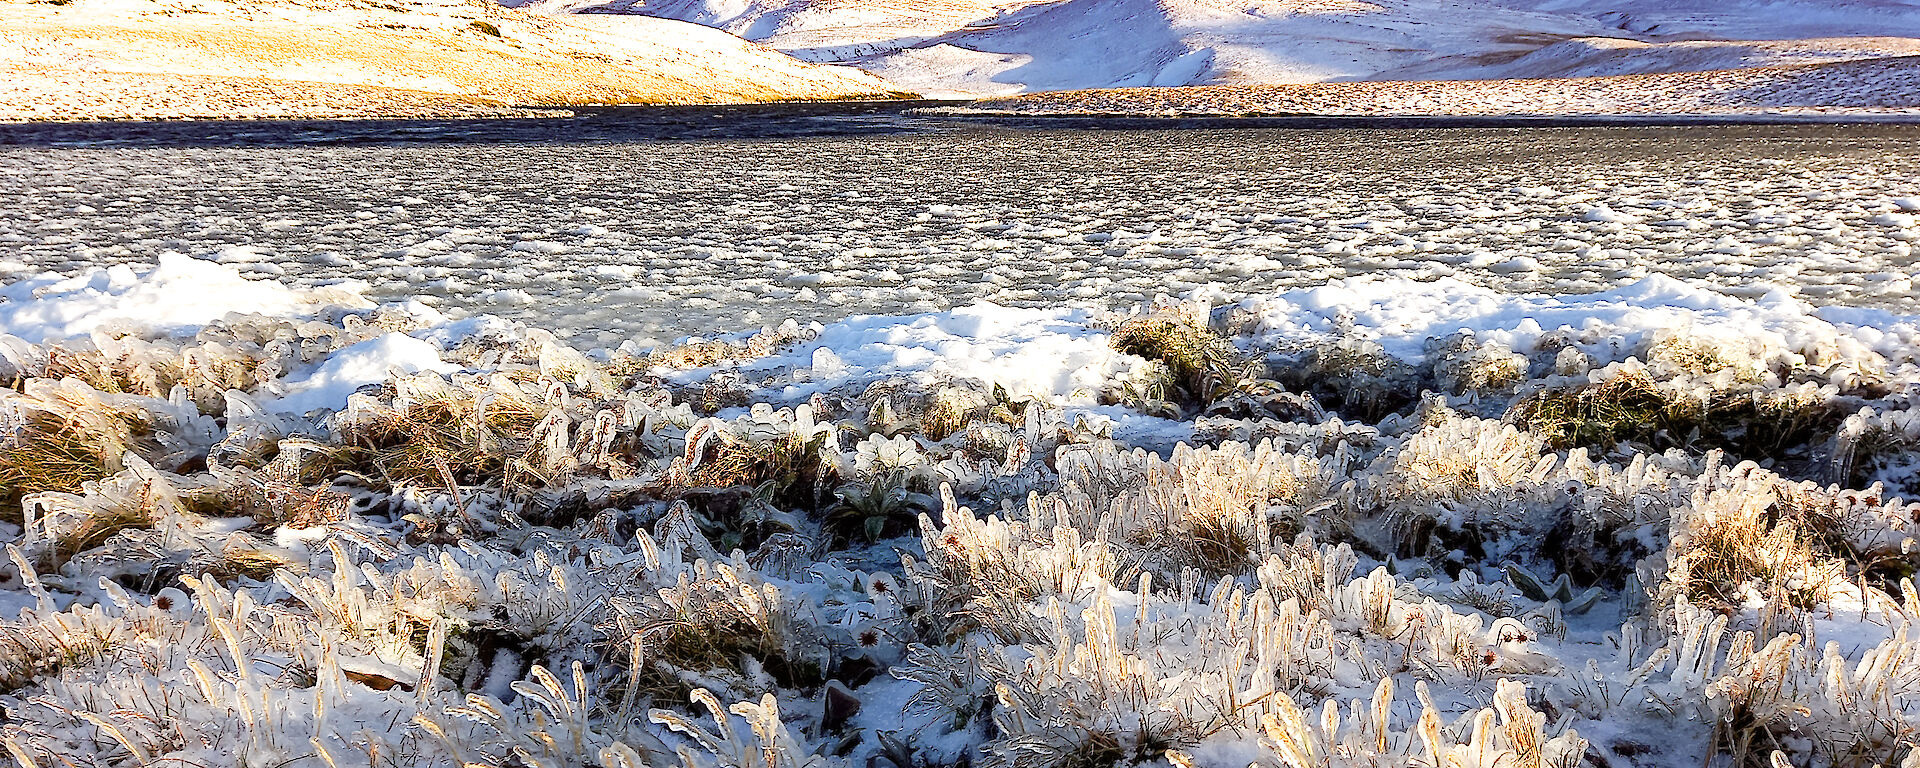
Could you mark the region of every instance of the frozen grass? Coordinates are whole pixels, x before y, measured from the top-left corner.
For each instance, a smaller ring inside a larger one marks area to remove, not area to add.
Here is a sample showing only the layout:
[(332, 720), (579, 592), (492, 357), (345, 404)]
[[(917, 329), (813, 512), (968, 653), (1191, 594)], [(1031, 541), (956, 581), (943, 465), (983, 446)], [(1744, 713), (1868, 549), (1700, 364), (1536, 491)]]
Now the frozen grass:
[[(997, 382), (950, 376), (827, 377), (846, 362), (812, 352), (813, 366), (772, 364), (808, 335), (790, 330), (595, 361), (532, 329), (448, 341), (460, 372), (395, 373), (350, 395), (340, 411), (297, 418), (266, 406), (292, 375), (409, 322), (389, 310), (341, 310), (320, 321), (234, 315), (187, 336), (6, 343), (20, 382), (2, 401), (9, 446), (56, 445), (77, 469), (10, 450), (10, 562), (0, 573), (0, 742), (21, 766), (293, 765), (806, 767), (1433, 766), (1908, 765), (1920, 736), (1920, 592), (1912, 579), (1920, 506), (1858, 477), (1908, 484), (1920, 434), (1907, 390), (1920, 381), (1911, 353), (1820, 336), (1739, 339), (1674, 331), (1603, 348), (1574, 331), (1421, 339), (1415, 360), (1352, 327), (1317, 337), (1263, 335), (1222, 310), (1157, 308), (1045, 340), (1099, 349), (1105, 390), (1011, 397)], [(754, 404), (703, 415), (688, 403), (715, 377)], [(1148, 450), (1128, 436), (1176, 432), (1187, 444)], [(161, 392), (123, 371), (184, 371)], [(1173, 412), (1134, 397), (1157, 376)]]
[(1206, 326), (1204, 317), (1195, 319), (1170, 310), (1124, 320), (1113, 332), (1111, 344), (1117, 351), (1155, 361), (1165, 368), (1165, 377), (1172, 386), (1158, 385), (1143, 395), (1144, 399), (1167, 399), (1164, 394), (1171, 394), (1180, 402), (1189, 406), (1209, 404), (1241, 385), (1249, 366), (1244, 355), (1229, 342)]

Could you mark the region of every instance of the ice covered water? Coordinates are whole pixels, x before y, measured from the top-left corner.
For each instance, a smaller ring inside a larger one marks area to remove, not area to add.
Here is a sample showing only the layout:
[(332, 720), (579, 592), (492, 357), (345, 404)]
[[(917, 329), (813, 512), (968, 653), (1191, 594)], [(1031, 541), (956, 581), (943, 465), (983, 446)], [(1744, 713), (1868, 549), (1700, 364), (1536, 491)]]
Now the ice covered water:
[(360, 280), (375, 299), (423, 296), (451, 316), (485, 312), (535, 322), (587, 346), (652, 341), (863, 313), (915, 313), (987, 300), (1012, 306), (1127, 305), (1160, 293), (1258, 294), (1371, 272), (1421, 278), (1449, 276), (1505, 291), (1587, 293), (1657, 273), (1706, 282), (1749, 297), (1786, 285), (1814, 304), (1857, 304), (1920, 311), (1911, 280), (1920, 216), (1920, 130), (1913, 127), (1760, 127), (1333, 130), (1040, 131), (952, 125), (938, 130), (884, 135), (747, 140), (225, 148), (5, 148), (0, 167), (13, 212), (0, 220), (0, 280), (114, 262), (149, 263), (166, 251), (216, 259), (300, 285)]

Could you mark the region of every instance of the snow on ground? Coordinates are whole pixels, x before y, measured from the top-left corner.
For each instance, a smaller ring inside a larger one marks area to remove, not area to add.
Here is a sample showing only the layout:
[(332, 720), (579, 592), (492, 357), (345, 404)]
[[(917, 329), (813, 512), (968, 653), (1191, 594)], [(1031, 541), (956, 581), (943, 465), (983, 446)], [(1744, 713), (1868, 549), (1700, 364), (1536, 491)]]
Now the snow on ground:
[(195, 3), (190, 14), (166, 0), (79, 0), (68, 3), (8, 3), (0, 7), (0, 120), (186, 117), (260, 117), (473, 116), (515, 113), (514, 107), (625, 103), (734, 103), (791, 99), (886, 98), (899, 89), (858, 70), (809, 64), (701, 25), (651, 18), (581, 18), (569, 23), (480, 3), (411, 2), (398, 5), (347, 0), (270, 0), (242, 3)]
[(1424, 342), (1463, 331), (1513, 349), (1531, 349), (1548, 333), (1568, 328), (1587, 340), (1582, 349), (1600, 360), (1616, 360), (1647, 343), (1651, 334), (1670, 332), (1734, 344), (1756, 341), (1774, 347), (1805, 349), (1838, 345), (1910, 358), (1920, 335), (1913, 318), (1841, 308), (1817, 309), (1781, 289), (1755, 299), (1737, 298), (1669, 277), (1653, 276), (1614, 290), (1578, 295), (1512, 295), (1448, 278), (1427, 282), (1398, 278), (1359, 277), (1242, 301), (1238, 308), (1257, 317), (1256, 337), (1267, 347), (1321, 343), (1354, 331), (1379, 344), (1387, 353), (1412, 363), (1424, 359)]
[(1440, 60), (1381, 74), (1373, 79), (1390, 80), (1446, 79), (1451, 80), (1486, 80), (1585, 77), (1682, 72), (1694, 72), (1920, 55), (1920, 37), (1846, 37), (1776, 40), (1686, 40), (1667, 42), (1649, 42), (1617, 37), (1591, 37), (1552, 43), (1514, 59), (1467, 66), (1452, 60)]
[[(1426, 342), (1462, 331), (1515, 350), (1531, 349), (1550, 332), (1570, 330), (1584, 351), (1603, 363), (1620, 360), (1659, 333), (1785, 349), (1835, 348), (1855, 357), (1876, 352), (1896, 362), (1920, 362), (1920, 318), (1855, 307), (1814, 307), (1782, 287), (1755, 299), (1726, 295), (1704, 285), (1656, 275), (1613, 290), (1588, 294), (1554, 295), (1505, 292), (1445, 277), (1433, 281), (1363, 275), (1231, 302), (1249, 335), (1242, 343), (1265, 349), (1307, 348), (1358, 334), (1404, 362), (1420, 363)], [(693, 385), (724, 369), (782, 382), (757, 393), (769, 402), (802, 403), (815, 394), (853, 389), (887, 378), (926, 384), (966, 379), (999, 386), (1012, 396), (1089, 409), (1100, 392), (1133, 366), (1110, 346), (1112, 316), (1090, 310), (1005, 307), (983, 302), (950, 310), (914, 315), (856, 316), (821, 325), (803, 340), (761, 358), (672, 372), (668, 379)], [(144, 270), (124, 265), (65, 276), (46, 272), (0, 286), (0, 332), (34, 343), (84, 344), (92, 332), (181, 338), (227, 316), (313, 317), (318, 310), (366, 312), (372, 305), (347, 290), (303, 291), (270, 279), (248, 279), (233, 266), (171, 255)], [(317, 364), (287, 373), (267, 406), (292, 414), (341, 407), (353, 391), (398, 373), (459, 371), (440, 354), (467, 339), (511, 334), (511, 324), (486, 315), (451, 322), (422, 305), (388, 305), (428, 324), (418, 332), (386, 334), (339, 349)], [(1216, 286), (1199, 292), (1201, 297), (1230, 295)]]
[(1503, 116), (1821, 116), (1860, 119), (1902, 119), (1920, 115), (1920, 56), (1724, 70), (1578, 78), (1469, 81), (1380, 81), (1270, 85), (1235, 85), (1110, 89), (1031, 94), (982, 100), (969, 104), (966, 111), (1017, 114), (1186, 115)]
[(648, 14), (713, 25), (811, 60), (851, 63), (928, 94), (994, 95), (1045, 90), (1168, 85), (1311, 82), (1358, 79), (1466, 79), (1579, 76), (1706, 69), (1866, 58), (1911, 52), (1920, 36), (1920, 7), (1905, 1), (1804, 0), (1710, 3), (1564, 1), (1544, 4), (1507, 0), (1063, 0), (952, 0), (936, 3), (811, 0), (547, 0), (531, 5), (546, 12), (585, 11)]
[(345, 406), (350, 395), (361, 387), (380, 384), (395, 374), (412, 374), (424, 371), (445, 374), (461, 370), (460, 366), (446, 363), (441, 358), (441, 348), (434, 343), (401, 333), (389, 333), (377, 338), (357, 343), (334, 352), (310, 371), (292, 374), (282, 385), (283, 396), (261, 403), (270, 409), (294, 415), (303, 415), (318, 409), (339, 410)]
[[(345, 761), (375, 750), (411, 766), (465, 766), (522, 752), (554, 766), (661, 764), (678, 747), (724, 764), (946, 764), (985, 754), (1008, 765), (1290, 766), (1288, 744), (1341, 744), (1365, 764), (1574, 765), (1584, 754), (1634, 768), (1694, 764), (1735, 746), (1709, 740), (1725, 700), (1780, 696), (1778, 721), (1752, 726), (1780, 738), (1775, 763), (1871, 742), (1875, 752), (1910, 750), (1920, 696), (1883, 672), (1920, 661), (1906, 620), (1920, 607), (1887, 581), (1908, 574), (1919, 506), (1799, 479), (1848, 465), (1823, 436), (1768, 457), (1692, 453), (1695, 438), (1744, 445), (1746, 425), (1703, 423), (1685, 447), (1657, 453), (1629, 441), (1568, 450), (1516, 427), (1537, 387), (1595, 389), (1644, 356), (1660, 382), (1845, 419), (1831, 445), (1869, 415), (1893, 426), (1862, 460), (1898, 484), (1920, 443), (1901, 426), (1920, 380), (1920, 318), (1860, 307), (1814, 307), (1785, 289), (1739, 297), (1660, 275), (1596, 293), (1537, 294), (1465, 283), (1364, 275), (1229, 301), (1210, 316), (1247, 350), (1329, 349), (1352, 338), (1417, 362), (1426, 341), (1467, 329), (1501, 355), (1524, 354), (1520, 378), (1409, 403), (1377, 421), (1325, 417), (1316, 407), (1279, 418), (1246, 390), (1162, 419), (1115, 387), (1152, 364), (1113, 349), (1128, 315), (978, 303), (937, 313), (858, 317), (782, 331), (797, 341), (718, 366), (676, 371), (666, 355), (616, 376), (552, 344), (541, 331), (480, 317), (449, 321), (419, 303), (328, 309), (279, 280), (247, 280), (256, 252), (228, 249), (226, 263), (170, 257), (152, 266), (20, 278), (0, 287), (0, 333), (55, 337), (112, 327), (175, 341), (206, 323), (269, 374), (299, 349), (317, 350), (282, 378), (229, 386), (184, 377), (171, 401), (56, 378), (51, 348), (1, 362), (28, 372), (0, 412), (139, 416), (159, 436), (77, 491), (35, 493), (18, 522), (0, 522), (0, 733), (23, 765)], [(744, 374), (748, 403), (696, 413), (701, 386)], [(961, 392), (961, 430), (932, 435), (934, 408), (910, 402)], [(252, 412), (334, 406), (361, 389), (349, 412), (306, 424)], [(62, 435), (25, 418), (4, 422), (18, 446)], [(1214, 285), (1155, 317), (1192, 314), (1230, 294)], [(1559, 373), (1567, 349), (1544, 342), (1554, 330), (1596, 358)], [(1789, 526), (1832, 515), (1837, 545)], [(1325, 705), (1365, 713), (1348, 722), (1302, 716)], [(1687, 343), (1680, 357), (1657, 359), (1656, 333)]]
[[(70, 275), (49, 272), (18, 279), (0, 288), (0, 331), (37, 344), (66, 341), (99, 333), (137, 331), (167, 335), (191, 335), (210, 322), (238, 312), (290, 317), (317, 309), (325, 300), (270, 280), (248, 279), (233, 268), (210, 261), (174, 254), (161, 256), (154, 265), (140, 270), (126, 264), (94, 268)], [(353, 296), (336, 291), (328, 298), (352, 302)]]
[(926, 382), (949, 378), (976, 379), (999, 384), (1014, 396), (1086, 403), (1115, 369), (1115, 355), (1105, 344), (1106, 335), (1087, 328), (1089, 313), (1083, 310), (1018, 309), (984, 303), (937, 313), (897, 317), (859, 316), (827, 325), (814, 340), (782, 354), (753, 362), (752, 367), (810, 367), (809, 381), (787, 387), (778, 393), (782, 399), (796, 400), (833, 387), (900, 374)]

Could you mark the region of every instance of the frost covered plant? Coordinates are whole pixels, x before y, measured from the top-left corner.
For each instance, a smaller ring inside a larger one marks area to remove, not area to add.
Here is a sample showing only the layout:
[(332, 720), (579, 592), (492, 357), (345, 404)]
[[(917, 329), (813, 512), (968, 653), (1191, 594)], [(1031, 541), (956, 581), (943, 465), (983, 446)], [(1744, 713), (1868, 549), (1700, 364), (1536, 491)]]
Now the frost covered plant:
[(863, 428), (873, 434), (897, 439), (915, 433), (929, 441), (944, 441), (976, 424), (992, 422), (1017, 423), (1027, 401), (1013, 399), (1003, 387), (970, 380), (944, 380), (929, 384), (896, 378), (877, 381), (867, 386), (857, 397), (856, 409), (864, 408)]
[[(274, 414), (264, 405), (288, 369), (324, 362), (341, 345), (411, 322), (389, 311), (323, 321), (222, 320), (193, 340), (96, 339), (76, 355), (0, 339), (19, 388), (0, 395), (0, 432), (12, 447), (72, 434), (88, 473), (76, 484), (30, 475), (20, 483), (15, 563), (0, 570), (0, 747), (29, 767), (188, 764), (756, 768), (986, 763), (1011, 766), (1571, 766), (1588, 754), (1618, 768), (1724, 761), (1850, 768), (1911, 762), (1920, 713), (1914, 504), (1899, 497), (1920, 429), (1888, 384), (1913, 373), (1846, 345), (1648, 341), (1608, 351), (1601, 330), (1554, 332), (1529, 351), (1460, 336), (1431, 341), (1424, 362), (1397, 361), (1347, 327), (1311, 355), (1215, 336), (1202, 310), (1161, 308), (1115, 330), (1140, 351), (1131, 403), (1170, 398), (1191, 421), (1134, 420), (1110, 430), (1067, 403), (1010, 398), (989, 383), (896, 377), (703, 420), (685, 400), (710, 390), (742, 405), (833, 364), (751, 378), (733, 362), (789, 342), (791, 332), (603, 366), (535, 330), (457, 343), (445, 355), (480, 372), (394, 375), (322, 421)], [(1280, 382), (1228, 377), (1243, 347), (1277, 362)], [(1828, 414), (1855, 413), (1827, 443)], [(1577, 432), (1608, 451), (1563, 447)], [(1153, 450), (1126, 443), (1145, 427)], [(1679, 733), (1652, 746), (1640, 733)]]
[(1558, 603), (1564, 612), (1574, 615), (1584, 614), (1595, 605), (1604, 592), (1599, 586), (1576, 592), (1567, 574), (1561, 574), (1550, 582), (1542, 579), (1523, 566), (1516, 564), (1507, 564), (1504, 569), (1508, 582), (1522, 595), (1532, 600), (1543, 603), (1551, 601)]
[(1883, 483), (1898, 492), (1911, 495), (1920, 490), (1920, 414), (1908, 409), (1879, 409), (1866, 407), (1844, 419), (1836, 432), (1826, 479), (1851, 487), (1862, 487), (1874, 483)]
[(1794, 515), (1781, 515), (1780, 494), (1786, 482), (1748, 462), (1731, 468), (1709, 467), (1712, 484), (1695, 491), (1692, 502), (1675, 510), (1669, 554), (1670, 575), (1696, 602), (1743, 603), (1750, 589), (1767, 599), (1778, 599), (1804, 609), (1825, 601), (1848, 578), (1844, 564), (1837, 559), (1816, 552), (1812, 521)]
[(711, 487), (768, 486), (768, 495), (781, 503), (815, 509), (843, 469), (838, 427), (833, 423), (816, 421), (809, 406), (777, 410), (760, 403), (747, 415), (730, 422), (709, 418), (688, 429), (684, 461), (680, 468), (689, 485)]
[(1516, 402), (1508, 418), (1525, 429), (1539, 434), (1556, 447), (1591, 446), (1610, 448), (1622, 441), (1633, 439), (1650, 442), (1657, 433), (1667, 432), (1669, 440), (1683, 438), (1685, 434), (1671, 435), (1675, 425), (1688, 423), (1698, 418), (1686, 412), (1686, 404), (1670, 398), (1644, 370), (1627, 368), (1587, 385), (1545, 390)]
[[(655, 708), (649, 716), (652, 720), (690, 738), (708, 754), (701, 755), (683, 747), (678, 751), (683, 768), (823, 768), (831, 764), (825, 757), (808, 753), (803, 739), (796, 736), (782, 720), (777, 700), (772, 694), (763, 695), (758, 702), (740, 702), (725, 710), (711, 693), (703, 689), (696, 689), (691, 698), (709, 711), (713, 726), (707, 727), (677, 712)], [(741, 729), (731, 721), (730, 714), (744, 720), (746, 728)]]
[(818, 327), (804, 327), (791, 319), (776, 327), (767, 327), (742, 339), (690, 339), (677, 344), (656, 349), (641, 355), (632, 355), (618, 358), (609, 366), (611, 375), (633, 377), (655, 368), (682, 369), (700, 368), (763, 358), (779, 350), (818, 337)]
[(1472, 334), (1463, 332), (1446, 338), (1430, 341), (1426, 347), (1426, 361), (1435, 384), (1449, 394), (1497, 395), (1515, 388), (1526, 380), (1528, 369), (1526, 358), (1503, 345), (1493, 342), (1479, 342)]
[(1373, 423), (1418, 401), (1421, 390), (1420, 372), (1413, 366), (1388, 354), (1377, 342), (1350, 335), (1297, 353), (1275, 365), (1275, 378), (1291, 390), (1310, 394), (1328, 409), (1348, 418)]
[(1426, 555), (1434, 542), (1449, 549), (1464, 544), (1477, 548), (1506, 531), (1536, 528), (1542, 510), (1558, 511), (1562, 486), (1554, 481), (1559, 465), (1540, 436), (1497, 421), (1460, 416), (1442, 406), (1429, 411), (1424, 426), (1381, 454), (1373, 463), (1369, 494), (1386, 514), (1394, 532), (1393, 542), (1380, 541), (1377, 545), (1401, 555)]
[(1255, 377), (1247, 356), (1226, 339), (1208, 328), (1204, 321), (1176, 312), (1162, 311), (1124, 320), (1113, 330), (1110, 343), (1118, 351), (1159, 363), (1165, 375), (1145, 374), (1147, 380), (1161, 382), (1137, 385), (1134, 397), (1176, 401), (1190, 406), (1210, 403)]
[(1706, 375), (1691, 375), (1686, 367), (1666, 366), (1668, 372), (1631, 360), (1589, 373), (1585, 381), (1540, 387), (1513, 403), (1505, 418), (1546, 437), (1555, 448), (1591, 446), (1610, 450), (1625, 442), (1656, 448), (1724, 449), (1742, 458), (1807, 461), (1806, 448), (1835, 434), (1849, 405), (1836, 386), (1809, 381), (1780, 385), (1739, 377), (1731, 367)]
[(428, 485), (450, 490), (501, 474), (515, 480), (509, 469), (519, 469), (524, 482), (538, 482), (538, 472), (524, 460), (528, 440), (551, 412), (516, 386), (502, 382), (480, 392), (448, 386), (436, 377), (415, 377), (396, 382), (396, 395), (390, 403), (371, 402), (348, 410), (335, 421), (345, 449), (327, 457), (346, 467), (359, 468), (392, 484)]
[(1445, 727), (1424, 684), (1416, 689), (1423, 709), (1413, 729), (1400, 731), (1392, 726), (1393, 685), (1390, 679), (1381, 682), (1370, 704), (1356, 701), (1343, 719), (1336, 704), (1328, 702), (1317, 723), (1292, 702), (1282, 700), (1280, 713), (1264, 719), (1265, 740), (1274, 755), (1258, 764), (1294, 768), (1325, 766), (1431, 765), (1495, 768), (1499, 766), (1523, 766), (1527, 768), (1569, 768), (1580, 765), (1588, 744), (1572, 729), (1552, 734), (1546, 716), (1528, 706), (1525, 684), (1509, 680), (1498, 681), (1491, 706), (1469, 714), (1460, 729)]
[(854, 455), (852, 464), (853, 476), (860, 478), (900, 477), (905, 481), (918, 481), (930, 476), (930, 467), (919, 445), (913, 439), (903, 435), (896, 435), (891, 438), (877, 434), (856, 443), (853, 450)]
[(927, 494), (911, 491), (904, 473), (890, 473), (873, 477), (864, 484), (846, 487), (836, 493), (839, 502), (827, 511), (824, 522), (837, 535), (843, 537), (862, 537), (869, 543), (906, 532), (918, 515), (937, 511), (938, 500)]
[(19, 392), (0, 390), (0, 507), (2, 516), (13, 517), (26, 494), (37, 492), (79, 493), (84, 483), (103, 478), (122, 468), (122, 456), (135, 449), (163, 465), (176, 457), (189, 438), (162, 433), (168, 418), (182, 414), (180, 403), (101, 392), (77, 380), (32, 379)]

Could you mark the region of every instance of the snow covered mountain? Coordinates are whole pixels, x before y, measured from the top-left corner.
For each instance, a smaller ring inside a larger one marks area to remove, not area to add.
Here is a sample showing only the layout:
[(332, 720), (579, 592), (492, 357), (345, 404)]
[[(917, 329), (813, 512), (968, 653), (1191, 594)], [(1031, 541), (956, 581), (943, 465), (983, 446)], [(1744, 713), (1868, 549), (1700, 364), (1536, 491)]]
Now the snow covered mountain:
[(130, 117), (323, 117), (468, 115), (514, 112), (516, 107), (620, 103), (732, 103), (783, 100), (870, 98), (899, 95), (898, 88), (860, 70), (809, 63), (708, 27), (669, 19), (628, 16), (549, 17), (508, 9), (484, 0), (68, 0), (0, 3), (0, 119), (76, 119)]
[(1920, 0), (1546, 0), (931, 0), (535, 0), (528, 7), (546, 13), (628, 13), (669, 17), (714, 26), (813, 61), (853, 64), (921, 92), (975, 95), (1058, 89), (1124, 86), (1311, 82), (1365, 79), (1477, 79), (1649, 73), (1836, 61), (1920, 52)]

